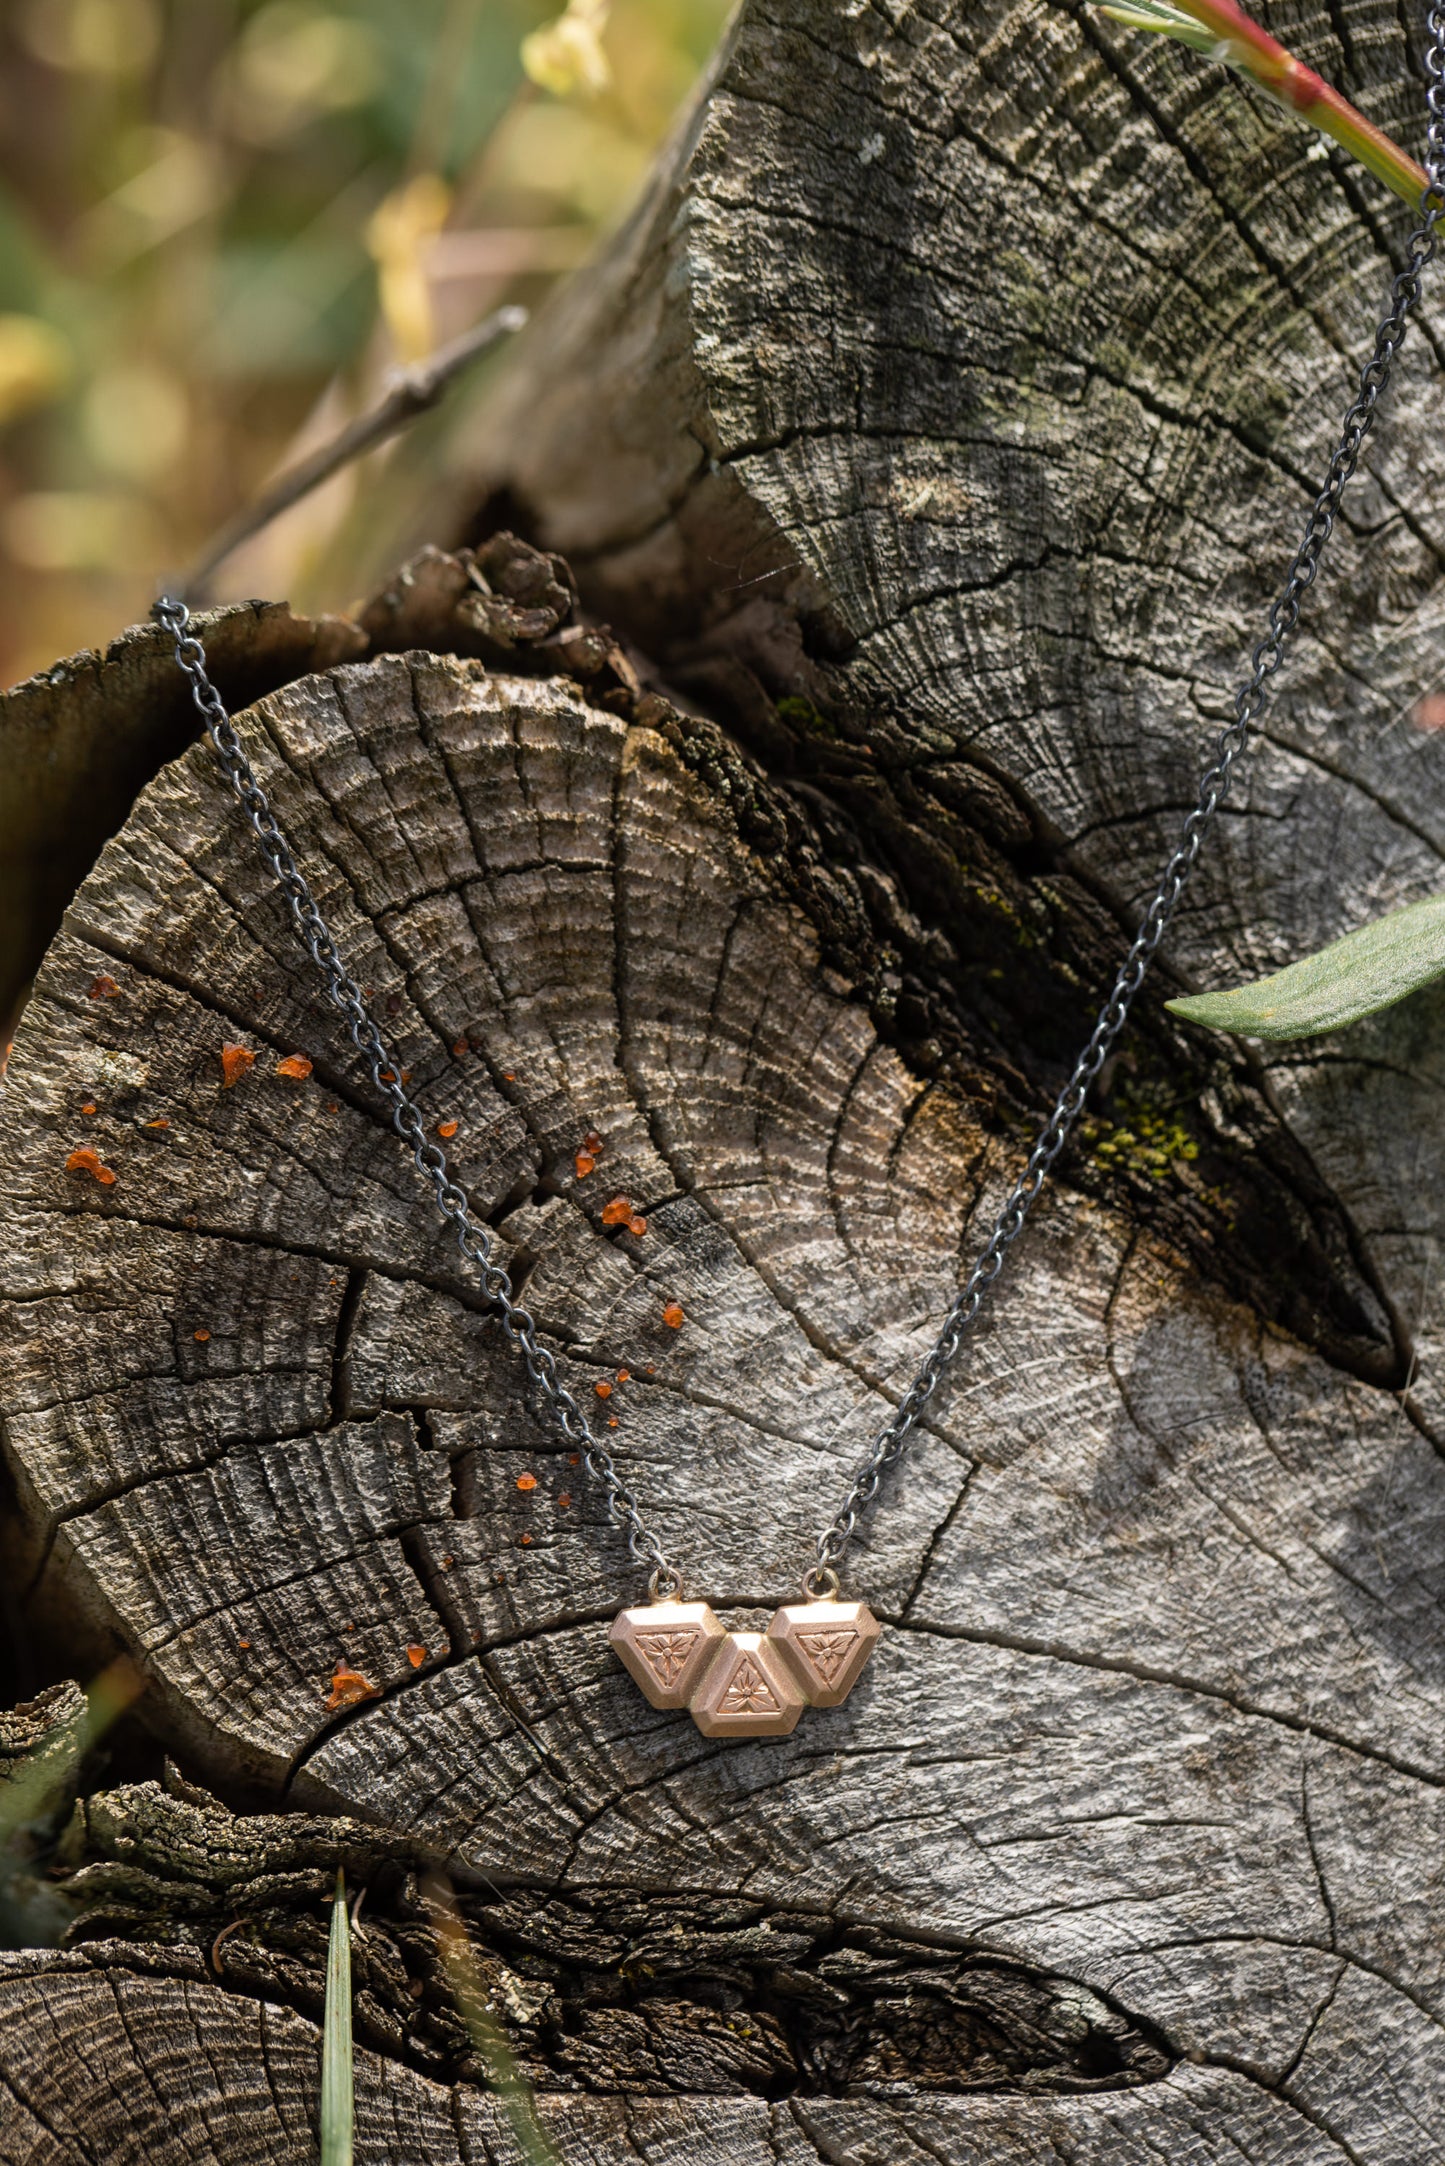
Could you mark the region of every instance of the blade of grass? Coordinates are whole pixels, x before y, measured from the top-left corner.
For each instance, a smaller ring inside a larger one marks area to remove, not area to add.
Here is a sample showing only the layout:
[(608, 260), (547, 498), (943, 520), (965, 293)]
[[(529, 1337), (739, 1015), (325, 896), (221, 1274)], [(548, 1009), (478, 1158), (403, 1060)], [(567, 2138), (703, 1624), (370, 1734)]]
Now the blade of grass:
[(1102, 7), (1101, 12), (1133, 29), (1152, 31), (1178, 40), (1241, 73), (1276, 102), (1336, 142), (1413, 208), (1418, 208), (1428, 178), (1423, 168), (1310, 68), (1301, 63), (1232, 0), (1176, 0), (1166, 6), (1158, 0), (1121, 0)]
[(352, 2166), (354, 2137), (354, 2056), (352, 2018), (351, 1940), (343, 1872), (338, 1869), (329, 1936), (323, 2027), (320, 2117), (320, 2166)]
[(1178, 40), (1197, 52), (1213, 55), (1217, 41), (1209, 30), (1173, 7), (1153, 4), (1153, 0), (1129, 0), (1129, 4), (1109, 4), (1100, 6), (1099, 13), (1131, 29), (1154, 32)]
[(1445, 976), (1445, 895), (1435, 895), (1402, 907), (1364, 925), (1312, 955), (1252, 983), (1220, 992), (1185, 997), (1165, 1003), (1172, 1013), (1210, 1028), (1266, 1040), (1285, 1040), (1339, 1030), (1387, 1008)]
[(566, 2166), (537, 2118), (533, 2091), (519, 2068), (504, 2029), (493, 2012), (480, 1977), (468, 1932), (450, 1883), (438, 1874), (428, 1874), (424, 1884), (442, 1968), (455, 2004), (486, 2074), (488, 2087), (502, 2108), (525, 2166)]

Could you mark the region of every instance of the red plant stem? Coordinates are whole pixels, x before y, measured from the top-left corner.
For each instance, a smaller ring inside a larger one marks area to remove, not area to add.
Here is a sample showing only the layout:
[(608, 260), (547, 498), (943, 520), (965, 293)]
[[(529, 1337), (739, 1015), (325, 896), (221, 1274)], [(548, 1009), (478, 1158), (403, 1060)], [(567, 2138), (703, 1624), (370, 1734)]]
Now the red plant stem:
[(1340, 142), (1396, 193), (1417, 205), (1429, 179), (1425, 171), (1325, 81), (1286, 50), (1232, 0), (1172, 0), (1178, 8), (1211, 32), (1237, 64), (1273, 97)]

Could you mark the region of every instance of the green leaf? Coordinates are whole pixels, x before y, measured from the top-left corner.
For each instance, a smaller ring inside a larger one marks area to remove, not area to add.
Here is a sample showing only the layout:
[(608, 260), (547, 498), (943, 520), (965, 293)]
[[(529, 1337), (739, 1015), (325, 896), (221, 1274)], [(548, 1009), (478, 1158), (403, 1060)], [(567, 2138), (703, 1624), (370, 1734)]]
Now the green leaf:
[(354, 2089), (350, 1926), (342, 1871), (338, 1870), (329, 1937), (322, 2047), (320, 2125), (320, 2166), (353, 2166)]
[(1286, 1040), (1338, 1030), (1391, 1006), (1445, 974), (1445, 893), (1400, 908), (1344, 936), (1313, 955), (1251, 984), (1222, 992), (1177, 999), (1165, 1004), (1172, 1013), (1210, 1028), (1268, 1040)]

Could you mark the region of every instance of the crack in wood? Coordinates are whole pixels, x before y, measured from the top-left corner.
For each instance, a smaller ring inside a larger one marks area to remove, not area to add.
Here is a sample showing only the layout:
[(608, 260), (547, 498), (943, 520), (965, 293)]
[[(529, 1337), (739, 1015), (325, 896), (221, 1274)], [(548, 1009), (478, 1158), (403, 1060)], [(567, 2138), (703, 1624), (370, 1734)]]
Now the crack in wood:
[(1265, 1704), (1246, 1695), (1232, 1693), (1209, 1681), (1124, 1656), (1034, 1639), (1026, 1635), (980, 1629), (947, 1621), (892, 1614), (875, 1602), (875, 1614), (898, 1630), (923, 1633), (1129, 1677), (1219, 1702), (1252, 1719), (1258, 1719), (1335, 1746), (1361, 1758), (1374, 1761), (1432, 1789), (1445, 1789), (1445, 1772), (1391, 1753), (1382, 1747), (1315, 1718)]
[[(1156, 2034), (1092, 1988), (979, 1948), (734, 1898), (618, 1887), (563, 1896), (542, 1888), (465, 1886), (459, 1892), (482, 1979), (528, 2082), (540, 2091), (621, 2096), (754, 2096), (765, 2100), (970, 2094), (1088, 2095), (1149, 2085), (1167, 2074), (1175, 2059)], [(196, 1977), (202, 1949), (227, 1920), (244, 1923), (244, 1938), (228, 1940), (224, 1993), (320, 2017), (326, 1891), (339, 1859), (367, 1895), (367, 1927), (353, 1945), (358, 2043), (445, 2080), (479, 2080), (440, 1968), (412, 1848), (353, 1823), (267, 1817), (238, 1822), (213, 1803), (199, 1806), (146, 1785), (89, 1800), (86, 1855), (73, 1883), (84, 1904), (75, 1945), (113, 1990), (131, 1974)], [(252, 1830), (251, 1863), (236, 1835)]]

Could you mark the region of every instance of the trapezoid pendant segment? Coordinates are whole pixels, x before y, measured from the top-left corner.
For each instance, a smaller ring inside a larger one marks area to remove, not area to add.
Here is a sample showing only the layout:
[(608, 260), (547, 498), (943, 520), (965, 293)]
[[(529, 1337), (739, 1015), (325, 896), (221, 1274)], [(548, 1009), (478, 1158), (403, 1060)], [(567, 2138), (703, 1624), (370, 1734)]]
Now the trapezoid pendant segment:
[(705, 1736), (742, 1738), (787, 1735), (794, 1729), (806, 1702), (795, 1678), (766, 1635), (755, 1632), (730, 1632), (691, 1700), (691, 1710), (698, 1728)]
[(767, 1638), (779, 1648), (811, 1706), (836, 1707), (847, 1697), (867, 1663), (882, 1628), (864, 1603), (821, 1599), (780, 1607), (769, 1624)]
[(674, 1710), (686, 1706), (727, 1635), (708, 1604), (660, 1601), (622, 1611), (609, 1629), (609, 1642), (652, 1706)]

